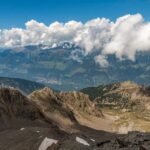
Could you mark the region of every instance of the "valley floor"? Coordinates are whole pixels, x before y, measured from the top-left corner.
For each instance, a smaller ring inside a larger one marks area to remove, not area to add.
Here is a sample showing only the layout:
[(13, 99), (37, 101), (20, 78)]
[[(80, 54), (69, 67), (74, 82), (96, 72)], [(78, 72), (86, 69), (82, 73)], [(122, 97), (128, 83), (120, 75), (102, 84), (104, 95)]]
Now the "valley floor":
[(150, 122), (149, 118), (145, 118), (143, 114), (143, 117), (141, 113), (141, 115), (136, 114), (138, 113), (132, 112), (123, 112), (119, 110), (116, 110), (108, 109), (105, 108), (103, 109), (102, 110), (105, 115), (105, 116), (109, 116), (109, 118), (107, 117), (105, 117), (111, 120), (112, 120), (112, 125), (111, 123), (112, 129), (112, 131), (119, 133), (121, 133), (125, 134), (131, 131), (149, 132), (150, 132)]

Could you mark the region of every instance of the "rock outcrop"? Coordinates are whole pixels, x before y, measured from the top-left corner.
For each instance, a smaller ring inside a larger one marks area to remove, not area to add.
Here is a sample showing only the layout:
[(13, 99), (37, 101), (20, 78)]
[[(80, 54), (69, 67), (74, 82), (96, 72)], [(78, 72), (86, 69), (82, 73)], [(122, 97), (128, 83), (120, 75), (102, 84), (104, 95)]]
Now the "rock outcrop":
[(98, 117), (102, 117), (103, 116), (101, 110), (96, 107), (94, 103), (91, 102), (88, 96), (82, 93), (78, 92), (58, 93), (55, 92), (49, 88), (46, 88), (39, 90), (32, 93), (28, 96), (35, 104), (46, 118), (54, 122), (63, 128), (67, 126), (71, 126), (75, 125), (78, 121), (77, 115), (81, 115), (83, 114), (88, 116), (89, 115)]
[(32, 101), (37, 107), (41, 112), (47, 120), (48, 121), (52, 122), (56, 124), (62, 128), (66, 128), (67, 127), (72, 126), (77, 122), (74, 116), (72, 111), (66, 106), (64, 106), (62, 102), (63, 102), (60, 97), (58, 93), (56, 93), (52, 90), (49, 88), (45, 88), (37, 91), (35, 91), (28, 96), (28, 98), (32, 100)]
[(28, 124), (29, 122), (37, 120), (41, 118), (41, 115), (38, 109), (34, 106), (30, 100), (19, 91), (13, 88), (0, 88), (0, 129), (4, 128), (20, 126), (23, 124)]
[(89, 96), (97, 105), (103, 112), (105, 117), (107, 115), (114, 119), (113, 125), (111, 125), (115, 128), (113, 130), (118, 132), (121, 133), (126, 133), (129, 131), (134, 131), (132, 130), (141, 131), (150, 131), (150, 88), (148, 87), (142, 86), (130, 81), (126, 81), (126, 82), (110, 84), (111, 85), (103, 85), (101, 86), (88, 88), (81, 90), (84, 93), (88, 94)]
[(80, 90), (84, 93), (88, 94), (92, 100), (95, 100), (99, 106), (106, 107), (106, 106), (111, 107), (114, 109), (125, 109), (131, 111), (138, 110), (139, 112), (139, 108), (142, 111), (146, 109), (149, 110), (150, 110), (149, 105), (150, 107), (150, 94), (149, 96), (150, 91), (148, 87), (146, 87), (142, 86), (130, 81), (125, 81), (127, 82), (116, 83), (108, 85), (104, 85), (96, 87), (86, 88), (82, 90)]
[(83, 113), (85, 114), (94, 116), (99, 117), (103, 117), (103, 115), (101, 111), (98, 107), (96, 107), (95, 103), (92, 102), (89, 98), (89, 96), (83, 93), (79, 92), (63, 92), (61, 93), (60, 94), (61, 99), (63, 103), (63, 104), (70, 108), (74, 113), (78, 114)]

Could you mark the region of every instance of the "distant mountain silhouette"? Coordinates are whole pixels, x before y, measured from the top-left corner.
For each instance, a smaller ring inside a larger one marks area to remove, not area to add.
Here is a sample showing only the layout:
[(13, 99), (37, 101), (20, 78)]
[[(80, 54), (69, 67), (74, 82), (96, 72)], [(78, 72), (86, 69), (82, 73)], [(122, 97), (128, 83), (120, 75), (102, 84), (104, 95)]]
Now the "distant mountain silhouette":
[(22, 91), (23, 93), (28, 94), (32, 92), (37, 89), (40, 89), (45, 87), (43, 84), (28, 80), (17, 78), (16, 78), (0, 77), (0, 86), (3, 87), (13, 87), (18, 89)]
[(135, 61), (127, 60), (126, 59), (121, 61), (117, 59), (114, 55), (108, 55), (109, 67), (104, 68), (94, 62), (94, 57), (98, 55), (98, 52), (93, 53), (85, 56), (84, 52), (81, 48), (76, 46), (69, 43), (65, 43), (59, 46), (52, 48), (42, 45), (33, 46), (19, 47), (11, 49), (0, 50), (0, 76), (14, 77), (27, 79), (39, 82), (58, 90), (78, 90), (86, 87), (112, 83), (116, 82), (120, 82), (129, 80), (134, 81), (141, 84), (149, 85), (150, 81), (150, 66), (149, 68), (150, 60), (150, 52), (137, 53)]

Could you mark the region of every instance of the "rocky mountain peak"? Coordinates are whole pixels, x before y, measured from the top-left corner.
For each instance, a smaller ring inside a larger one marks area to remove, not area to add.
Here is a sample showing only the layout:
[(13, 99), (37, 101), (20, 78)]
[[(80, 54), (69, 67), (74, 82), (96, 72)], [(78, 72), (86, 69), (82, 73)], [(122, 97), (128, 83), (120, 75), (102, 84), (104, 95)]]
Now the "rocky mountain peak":
[(73, 111), (77, 113), (86, 113), (90, 115), (101, 117), (103, 116), (101, 111), (96, 107), (94, 103), (93, 104), (89, 98), (89, 96), (83, 93), (79, 92), (63, 92), (59, 94), (61, 95), (60, 96), (64, 104), (65, 105), (66, 105)]

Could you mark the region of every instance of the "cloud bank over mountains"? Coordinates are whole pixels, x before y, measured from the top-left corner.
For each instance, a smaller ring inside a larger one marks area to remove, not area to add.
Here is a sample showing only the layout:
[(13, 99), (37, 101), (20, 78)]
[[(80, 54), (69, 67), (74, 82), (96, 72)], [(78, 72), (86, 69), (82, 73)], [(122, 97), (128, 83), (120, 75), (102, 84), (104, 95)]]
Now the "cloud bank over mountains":
[(141, 14), (136, 14), (134, 15), (126, 15), (119, 18), (114, 22), (110, 21), (109, 19), (103, 18), (99, 18), (88, 21), (84, 23), (75, 21), (70, 21), (66, 23), (55, 22), (47, 26), (43, 23), (40, 23), (34, 20), (28, 21), (25, 25), (25, 29), (17, 28), (13, 28), (8, 30), (6, 29), (0, 29), (0, 47), (12, 47), (30, 45), (44, 44), (53, 47), (67, 41), (75, 44), (80, 47), (84, 50), (86, 55), (87, 55), (95, 51), (99, 52), (99, 55), (94, 58), (96, 62), (103, 66), (107, 66), (109, 65), (107, 61), (107, 55), (111, 54), (115, 54), (116, 58), (122, 59), (126, 58), (134, 61), (136, 52), (141, 51), (150, 51), (150, 22), (145, 22)]

